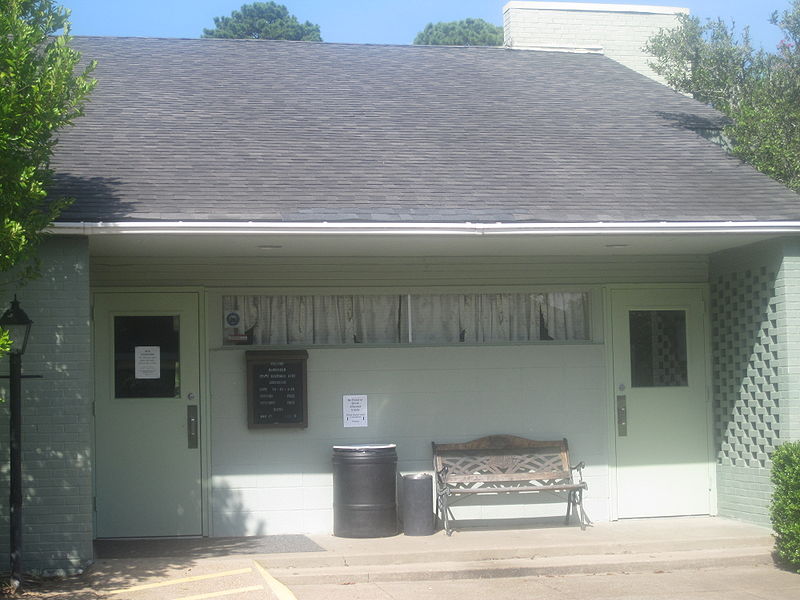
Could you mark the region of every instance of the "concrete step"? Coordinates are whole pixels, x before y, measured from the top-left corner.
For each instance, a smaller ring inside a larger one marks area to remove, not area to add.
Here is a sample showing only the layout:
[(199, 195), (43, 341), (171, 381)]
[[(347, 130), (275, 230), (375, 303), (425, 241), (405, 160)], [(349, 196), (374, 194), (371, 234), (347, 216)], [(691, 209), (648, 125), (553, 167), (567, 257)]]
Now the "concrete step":
[[(652, 540), (639, 541), (589, 542), (566, 544), (519, 545), (515, 547), (494, 545), (483, 547), (461, 547), (455, 539), (452, 544), (428, 537), (432, 543), (417, 544), (412, 548), (399, 548), (391, 543), (391, 538), (373, 542), (374, 546), (366, 552), (357, 547), (346, 551), (286, 554), (264, 556), (260, 563), (271, 571), (301, 569), (335, 569), (341, 567), (375, 567), (386, 566), (455, 563), (490, 561), (563, 559), (567, 562), (573, 562), (580, 557), (622, 557), (645, 556), (654, 554), (679, 556), (684, 554), (708, 552), (714, 554), (722, 549), (734, 552), (755, 553), (770, 556), (774, 543), (772, 536), (766, 535), (750, 537)], [(427, 538), (417, 538), (421, 541)]]
[(759, 545), (754, 547), (745, 546), (677, 551), (648, 552), (629, 554), (601, 554), (534, 556), (523, 558), (397, 562), (391, 563), (362, 562), (353, 564), (346, 557), (339, 566), (293, 566), (277, 567), (269, 565), (269, 561), (260, 561), (276, 579), (289, 586), (326, 583), (340, 584), (432, 580), (443, 580), (589, 574), (651, 572), (720, 567), (765, 565), (772, 563), (770, 548)]

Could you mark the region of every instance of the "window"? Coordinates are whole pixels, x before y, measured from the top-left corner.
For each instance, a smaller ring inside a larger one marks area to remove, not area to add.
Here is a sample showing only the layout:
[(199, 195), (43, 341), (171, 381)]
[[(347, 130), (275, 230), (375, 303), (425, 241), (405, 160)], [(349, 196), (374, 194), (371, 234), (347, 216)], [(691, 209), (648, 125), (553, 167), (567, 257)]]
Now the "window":
[(686, 313), (681, 310), (640, 310), (629, 312), (631, 376), (632, 387), (675, 387), (688, 385), (688, 369), (686, 335)]
[(114, 381), (116, 398), (180, 398), (180, 389), (179, 316), (116, 316), (114, 320)]
[(285, 345), (418, 344), (475, 344), (589, 339), (588, 294), (584, 292), (549, 292), (537, 293), (371, 295), (243, 295), (223, 297), (224, 344)]

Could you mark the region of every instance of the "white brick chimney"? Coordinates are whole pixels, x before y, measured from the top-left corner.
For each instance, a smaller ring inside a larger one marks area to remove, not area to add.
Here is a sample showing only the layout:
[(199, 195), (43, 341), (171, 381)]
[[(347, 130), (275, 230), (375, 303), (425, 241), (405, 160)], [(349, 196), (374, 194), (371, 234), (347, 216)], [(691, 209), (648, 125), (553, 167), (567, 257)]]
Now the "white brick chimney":
[(677, 25), (677, 14), (689, 14), (688, 8), (618, 4), (601, 4), (566, 2), (548, 2), (511, 0), (504, 7), (504, 31), (505, 45), (514, 48), (590, 52), (602, 53), (636, 71), (662, 82), (647, 66), (648, 56), (641, 50), (647, 40), (661, 29), (672, 28)]

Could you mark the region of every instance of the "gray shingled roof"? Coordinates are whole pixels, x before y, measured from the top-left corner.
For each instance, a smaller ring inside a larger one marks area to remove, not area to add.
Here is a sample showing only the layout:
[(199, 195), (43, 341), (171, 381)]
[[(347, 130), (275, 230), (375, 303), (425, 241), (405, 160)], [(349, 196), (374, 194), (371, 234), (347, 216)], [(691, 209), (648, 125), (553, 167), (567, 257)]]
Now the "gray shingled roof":
[(262, 41), (76, 37), (73, 46), (100, 63), (96, 72), (99, 83), (84, 117), (63, 133), (52, 165), (57, 173), (55, 191), (78, 199), (61, 217), (62, 222), (182, 220), (248, 221), (487, 222), (707, 221), (800, 220), (799, 196), (744, 165), (686, 127), (719, 120), (715, 112), (600, 55), (479, 48), (358, 45)]

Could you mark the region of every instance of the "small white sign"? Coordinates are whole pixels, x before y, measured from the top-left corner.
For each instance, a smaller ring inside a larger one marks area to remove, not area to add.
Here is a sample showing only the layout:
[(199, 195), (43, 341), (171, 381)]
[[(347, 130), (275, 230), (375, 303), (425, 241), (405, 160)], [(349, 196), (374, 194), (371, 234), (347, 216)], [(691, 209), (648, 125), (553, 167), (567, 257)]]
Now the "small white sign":
[(368, 427), (368, 399), (367, 395), (345, 395), (343, 398), (343, 424), (345, 428), (350, 427)]
[(160, 368), (160, 346), (136, 346), (134, 351), (135, 365), (135, 379), (160, 379), (161, 375)]

